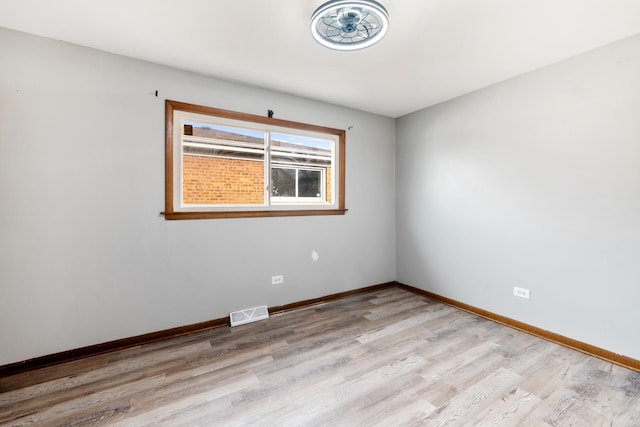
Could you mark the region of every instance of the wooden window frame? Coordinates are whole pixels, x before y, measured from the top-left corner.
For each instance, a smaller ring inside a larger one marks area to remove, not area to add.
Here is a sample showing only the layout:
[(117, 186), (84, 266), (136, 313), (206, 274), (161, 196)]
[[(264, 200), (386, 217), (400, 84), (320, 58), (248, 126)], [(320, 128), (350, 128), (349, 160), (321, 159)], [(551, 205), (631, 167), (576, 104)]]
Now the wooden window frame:
[[(344, 215), (347, 210), (345, 206), (345, 168), (346, 134), (345, 130), (331, 128), (267, 117), (168, 100), (165, 100), (165, 208), (163, 214), (166, 220), (182, 220), (226, 218), (274, 217), (293, 216)], [(216, 210), (176, 210), (174, 196), (174, 174), (183, 172), (174, 170), (174, 111), (200, 114), (228, 119), (280, 127), (295, 130), (299, 130), (333, 135), (337, 137), (337, 181), (335, 187), (337, 193), (337, 208), (313, 208), (305, 207), (297, 208), (293, 205), (288, 205), (286, 209), (269, 207), (238, 209), (233, 208)]]

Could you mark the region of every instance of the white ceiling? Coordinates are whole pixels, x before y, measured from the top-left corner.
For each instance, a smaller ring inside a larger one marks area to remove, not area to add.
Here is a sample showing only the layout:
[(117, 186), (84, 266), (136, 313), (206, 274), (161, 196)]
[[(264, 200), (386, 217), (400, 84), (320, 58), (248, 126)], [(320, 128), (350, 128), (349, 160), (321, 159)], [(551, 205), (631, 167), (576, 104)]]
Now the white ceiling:
[(337, 104), (392, 117), (397, 117), (553, 63), (640, 32), (640, 0), (379, 0), (388, 10), (392, 24), (384, 40), (362, 51), (340, 52), (326, 49), (314, 41), (309, 31), (310, 16), (323, 0), (0, 0), (0, 26), (209, 75)]

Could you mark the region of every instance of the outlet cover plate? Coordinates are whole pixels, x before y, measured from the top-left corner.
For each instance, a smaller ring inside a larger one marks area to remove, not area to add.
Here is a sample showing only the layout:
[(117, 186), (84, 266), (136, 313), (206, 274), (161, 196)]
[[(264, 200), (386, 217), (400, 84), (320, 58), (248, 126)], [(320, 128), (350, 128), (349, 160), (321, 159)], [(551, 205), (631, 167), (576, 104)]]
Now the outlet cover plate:
[(513, 293), (514, 291), (514, 296), (527, 299), (530, 299), (530, 290), (525, 288), (515, 287), (514, 288)]

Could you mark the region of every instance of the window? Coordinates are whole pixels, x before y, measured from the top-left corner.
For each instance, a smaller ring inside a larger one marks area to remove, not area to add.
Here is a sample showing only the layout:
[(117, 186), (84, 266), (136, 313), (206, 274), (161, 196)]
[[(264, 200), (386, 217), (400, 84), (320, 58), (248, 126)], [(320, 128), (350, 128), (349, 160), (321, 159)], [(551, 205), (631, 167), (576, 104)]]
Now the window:
[(344, 166), (345, 132), (340, 130), (176, 102), (167, 100), (166, 104), (165, 215), (165, 219), (200, 219), (205, 218), (344, 214)]
[(275, 202), (282, 200), (324, 200), (325, 190), (324, 186), (326, 169), (312, 169), (288, 168), (272, 166), (271, 171), (271, 190), (272, 200)]

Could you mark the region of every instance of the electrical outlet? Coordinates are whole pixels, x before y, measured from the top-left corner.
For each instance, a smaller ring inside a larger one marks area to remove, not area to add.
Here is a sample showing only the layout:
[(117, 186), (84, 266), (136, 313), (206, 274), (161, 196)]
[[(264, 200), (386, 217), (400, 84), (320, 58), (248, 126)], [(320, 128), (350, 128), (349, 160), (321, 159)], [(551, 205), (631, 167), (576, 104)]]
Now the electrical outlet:
[(530, 290), (528, 289), (518, 287), (514, 287), (513, 291), (514, 295), (514, 296), (523, 298), (528, 299), (530, 299)]
[(284, 280), (283, 275), (275, 275), (277, 276), (272, 276), (272, 285), (278, 285), (283, 284)]

